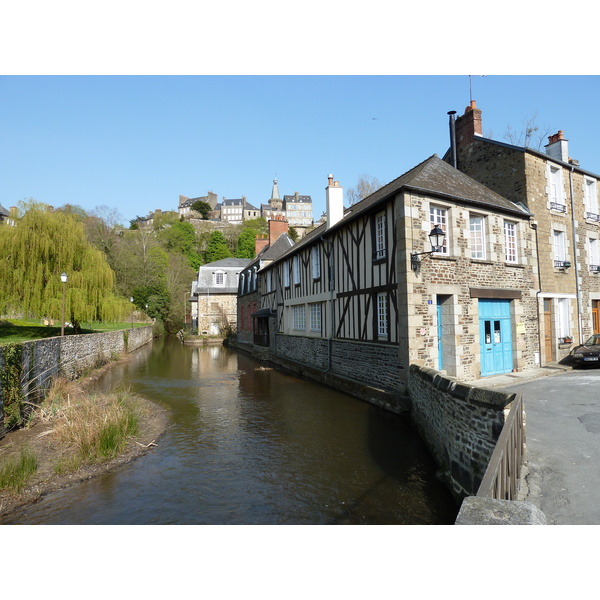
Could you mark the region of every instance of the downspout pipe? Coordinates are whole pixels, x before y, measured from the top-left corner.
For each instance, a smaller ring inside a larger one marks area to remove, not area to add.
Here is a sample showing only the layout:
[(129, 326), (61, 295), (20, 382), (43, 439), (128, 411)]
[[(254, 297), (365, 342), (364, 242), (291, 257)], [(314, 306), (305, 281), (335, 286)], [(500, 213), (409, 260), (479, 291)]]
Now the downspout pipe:
[(334, 248), (333, 243), (322, 236), (320, 238), (323, 243), (329, 245), (329, 252), (326, 252), (329, 262), (329, 277), (330, 299), (330, 334), (328, 338), (327, 368), (324, 372), (328, 372), (331, 370), (332, 360), (331, 356), (332, 354), (332, 341), (334, 333)]
[(535, 233), (535, 239), (537, 260), (538, 282), (539, 290), (536, 292), (537, 306), (538, 340), (539, 364), (540, 368), (542, 365), (542, 353), (541, 324), (540, 295), (542, 292), (541, 273), (539, 249), (539, 240), (537, 223), (535, 221), (530, 224)]
[(578, 317), (578, 330), (579, 344), (583, 344), (582, 331), (582, 306), (579, 270), (578, 265), (576, 239), (577, 228), (576, 225), (574, 200), (573, 183), (573, 176), (574, 168), (571, 164), (569, 176), (571, 202), (572, 224), (573, 248), (573, 253), (575, 270), (576, 293)]

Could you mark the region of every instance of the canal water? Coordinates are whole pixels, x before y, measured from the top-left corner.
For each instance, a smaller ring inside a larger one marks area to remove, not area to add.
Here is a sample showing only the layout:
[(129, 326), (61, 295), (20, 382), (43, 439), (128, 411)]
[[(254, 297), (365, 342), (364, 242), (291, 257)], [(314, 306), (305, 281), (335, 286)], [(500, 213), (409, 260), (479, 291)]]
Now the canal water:
[(448, 491), (435, 477), (436, 465), (407, 420), (337, 391), (263, 366), (259, 361), (222, 346), (191, 347), (172, 340), (157, 340), (133, 354), (128, 362), (113, 367), (97, 382), (104, 391), (121, 384), (163, 406), (169, 412), (170, 428), (148, 454), (118, 470), (50, 495), (9, 518), (8, 523), (50, 524), (452, 524), (459, 510)]

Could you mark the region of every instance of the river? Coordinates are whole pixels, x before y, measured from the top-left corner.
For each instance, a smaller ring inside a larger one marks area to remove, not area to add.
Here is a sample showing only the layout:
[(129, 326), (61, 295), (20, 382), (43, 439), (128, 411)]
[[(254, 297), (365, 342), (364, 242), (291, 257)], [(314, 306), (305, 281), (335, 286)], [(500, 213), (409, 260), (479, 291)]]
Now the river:
[(112, 367), (97, 383), (105, 391), (120, 383), (168, 409), (171, 425), (153, 450), (139, 459), (115, 471), (50, 495), (11, 517), (11, 523), (48, 524), (452, 524), (459, 510), (448, 491), (435, 477), (436, 465), (422, 442), (405, 418), (386, 412), (340, 392), (263, 366), (259, 361), (222, 346), (187, 347), (174, 340), (159, 339), (132, 354), (129, 361)]

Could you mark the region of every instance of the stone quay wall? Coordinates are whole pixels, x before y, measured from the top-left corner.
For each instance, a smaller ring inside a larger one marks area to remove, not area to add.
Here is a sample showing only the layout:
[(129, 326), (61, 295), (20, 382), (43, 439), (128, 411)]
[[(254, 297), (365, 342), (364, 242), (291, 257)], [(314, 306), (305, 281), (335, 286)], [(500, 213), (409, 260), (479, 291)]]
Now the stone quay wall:
[[(110, 361), (123, 354), (131, 352), (150, 342), (153, 338), (153, 326), (130, 329), (91, 334), (72, 335), (61, 337), (56, 337), (26, 342), (22, 343), (22, 379), (21, 383), (25, 397), (32, 402), (37, 402), (43, 399), (55, 377), (59, 375), (74, 380), (87, 370), (97, 367)], [(2, 386), (0, 382), (0, 438), (3, 434), (3, 401)], [(0, 370), (4, 368), (4, 348), (0, 346)]]
[(448, 486), (457, 499), (461, 500), (468, 496), (476, 495), (505, 422), (510, 406), (516, 395), (488, 389), (472, 387), (452, 377), (445, 376), (430, 368), (410, 365), (409, 394), (411, 402), (411, 419), (442, 470)]

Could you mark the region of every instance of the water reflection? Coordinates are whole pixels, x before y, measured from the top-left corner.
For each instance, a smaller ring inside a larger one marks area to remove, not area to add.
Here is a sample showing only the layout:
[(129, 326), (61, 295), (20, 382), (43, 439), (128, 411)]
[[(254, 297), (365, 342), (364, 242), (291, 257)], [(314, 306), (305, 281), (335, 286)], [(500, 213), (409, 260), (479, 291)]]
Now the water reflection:
[(452, 524), (458, 511), (447, 490), (434, 478), (435, 464), (408, 423), (403, 419), (331, 389), (273, 370), (263, 368), (259, 362), (221, 346), (189, 347), (170, 340), (160, 340), (134, 354), (129, 362), (112, 368), (97, 384), (105, 390), (121, 383), (162, 405), (170, 412), (170, 427), (153, 452), (124, 468), (52, 495), (10, 520), (21, 523), (178, 524)]

